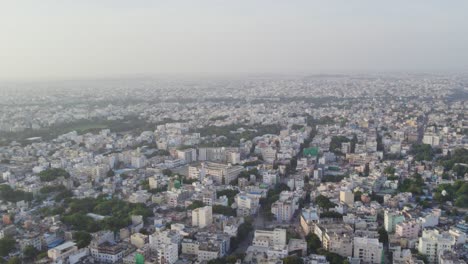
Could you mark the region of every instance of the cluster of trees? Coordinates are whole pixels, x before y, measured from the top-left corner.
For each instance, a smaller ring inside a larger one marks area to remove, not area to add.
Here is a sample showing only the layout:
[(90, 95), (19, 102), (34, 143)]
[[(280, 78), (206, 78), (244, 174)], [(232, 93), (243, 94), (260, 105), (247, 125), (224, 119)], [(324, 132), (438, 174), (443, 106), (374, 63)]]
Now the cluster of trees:
[(8, 185), (0, 185), (0, 199), (4, 201), (13, 202), (13, 203), (21, 201), (32, 201), (33, 199), (33, 195), (32, 193), (19, 190), (14, 190)]
[(336, 204), (330, 201), (330, 199), (322, 195), (320, 195), (316, 197), (315, 201), (317, 205), (321, 208), (322, 208), (328, 211), (330, 209), (335, 207), (336, 205)]
[[(281, 127), (280, 125), (258, 125), (254, 126), (244, 125), (237, 125), (217, 126), (208, 126), (201, 128), (196, 129), (196, 130), (192, 132), (197, 132), (204, 136), (215, 136), (219, 137), (222, 136), (222, 139), (215, 142), (205, 142), (205, 146), (218, 146), (216, 147), (229, 146), (235, 147), (239, 146), (240, 141), (242, 138), (249, 139), (266, 134), (279, 134)], [(246, 130), (241, 133), (231, 133), (231, 131), (235, 131), (240, 128), (244, 128)]]
[(256, 160), (254, 161), (245, 162), (243, 165), (245, 167), (249, 167), (256, 166), (263, 163), (262, 162), (261, 160)]
[[(129, 203), (116, 198), (109, 199), (103, 196), (96, 198), (72, 199), (66, 202), (68, 207), (65, 214), (63, 214), (63, 222), (72, 226), (74, 230), (80, 231), (95, 232), (101, 230), (111, 230), (116, 231), (131, 224), (131, 215), (141, 215), (145, 218), (152, 216), (154, 212), (145, 205)], [(93, 213), (105, 216), (105, 218), (99, 222), (86, 215), (89, 213)]]
[(464, 208), (468, 208), (468, 182), (463, 181), (459, 180), (452, 184), (440, 184), (437, 188), (434, 193), (434, 199), (439, 202), (442, 203), (449, 201), (454, 202), (455, 206)]
[(210, 260), (206, 263), (211, 264), (235, 264), (239, 258), (239, 260), (240, 260), (244, 259), (245, 255), (246, 254), (240, 253), (236, 254), (233, 254), (226, 256), (222, 258), (218, 258), (211, 260)]
[(354, 133), (352, 139), (347, 138), (349, 137), (341, 136), (333, 136), (330, 143), (330, 147), (329, 150), (334, 153), (338, 155), (341, 155), (342, 153), (341, 151), (342, 143), (345, 143), (350, 142), (350, 152), (353, 153), (355, 152), (355, 148), (357, 143), (358, 143), (357, 135), (355, 134)]
[(213, 205), (212, 208), (213, 213), (218, 214), (222, 214), (228, 216), (236, 216), (236, 210), (228, 206), (218, 205)]
[(346, 177), (343, 175), (324, 175), (321, 180), (321, 182), (325, 183), (326, 182), (340, 182)]
[(378, 230), (379, 236), (379, 242), (383, 243), (384, 244), (388, 244), (389, 238), (388, 233), (385, 229), (384, 227), (380, 227)]
[(399, 184), (398, 189), (401, 192), (411, 192), (411, 193), (420, 195), (423, 194), (423, 186), (425, 185), (424, 180), (423, 180), (421, 175), (417, 173), (414, 173), (410, 178), (406, 178)]
[(350, 139), (344, 136), (333, 136), (330, 143), (330, 147), (329, 150), (334, 153), (337, 154), (342, 154), (341, 149), (342, 142), (343, 143), (350, 142)]
[(414, 155), (416, 161), (424, 161), (422, 160), (431, 161), (434, 157), (434, 152), (431, 146), (432, 145), (424, 144), (413, 144), (409, 153), (412, 155)]
[(226, 189), (217, 192), (217, 198), (220, 198), (222, 196), (226, 196), (228, 199), (228, 205), (230, 206), (234, 203), (234, 199), (235, 197), (239, 192), (238, 190), (234, 190)]
[(0, 256), (7, 256), (15, 247), (16, 242), (13, 238), (9, 236), (5, 236), (4, 238), (0, 239)]
[(82, 248), (87, 247), (90, 243), (92, 239), (92, 237), (90, 233), (83, 231), (78, 231), (73, 233), (73, 237), (78, 247), (78, 248)]
[(37, 199), (40, 200), (45, 197), (53, 194), (55, 202), (59, 202), (67, 198), (69, 198), (73, 196), (73, 192), (65, 188), (65, 186), (61, 185), (47, 186), (45, 186), (40, 189), (40, 194), (41, 194), (40, 198)]
[(311, 232), (305, 237), (307, 244), (307, 253), (310, 254), (316, 254), (318, 249), (321, 247), (321, 242), (319, 237), (315, 234)]
[(248, 235), (253, 229), (252, 221), (248, 219), (246, 219), (246, 221), (239, 226), (236, 237), (232, 237), (230, 241), (231, 246), (232, 250), (233, 250), (237, 249), (238, 245), (244, 240), (247, 239)]
[(216, 116), (209, 119), (211, 121), (225, 120), (225, 119), (229, 117), (229, 115), (218, 115), (220, 116)]
[(49, 168), (39, 173), (40, 180), (44, 182), (50, 182), (55, 180), (61, 177), (68, 178), (70, 177), (70, 174), (66, 171), (64, 169), (58, 168)]
[(388, 176), (392, 176), (394, 175), (396, 171), (394, 167), (388, 166), (384, 169), (383, 173), (387, 175)]
[(453, 154), (449, 152), (447, 156), (443, 158), (440, 159), (439, 164), (443, 166), (446, 172), (447, 171), (453, 171), (457, 177), (463, 177), (467, 172), (468, 174), (468, 166), (462, 164), (468, 164), (468, 149), (460, 148), (461, 149), (456, 149)]
[(39, 254), (41, 252), (34, 247), (30, 245), (28, 246), (26, 246), (23, 251), (23, 259), (24, 259), (26, 263), (30, 263), (34, 261), (37, 257)]
[(322, 218), (331, 218), (340, 219), (344, 216), (343, 215), (337, 212), (333, 211), (325, 211), (327, 212), (323, 212), (320, 216)]
[(192, 201), (192, 205), (191, 203), (187, 208), (187, 210), (192, 210), (202, 207), (206, 206), (205, 205), (202, 201), (198, 200), (196, 200)]

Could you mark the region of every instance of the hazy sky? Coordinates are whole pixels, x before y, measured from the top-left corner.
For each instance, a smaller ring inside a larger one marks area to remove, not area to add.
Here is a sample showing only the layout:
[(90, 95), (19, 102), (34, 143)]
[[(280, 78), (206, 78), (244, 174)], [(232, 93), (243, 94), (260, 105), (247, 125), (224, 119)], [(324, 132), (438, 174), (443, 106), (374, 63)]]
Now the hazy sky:
[(264, 0), (220, 0), (214, 1), (195, 0), (185, 1), (169, 0), (163, 1), (151, 0), (0, 0), (0, 80), (68, 79), (137, 76), (159, 74), (300, 73), (328, 73), (402, 71), (468, 71), (468, 0), (462, 0), (325, 0), (321, 1), (307, 0)]

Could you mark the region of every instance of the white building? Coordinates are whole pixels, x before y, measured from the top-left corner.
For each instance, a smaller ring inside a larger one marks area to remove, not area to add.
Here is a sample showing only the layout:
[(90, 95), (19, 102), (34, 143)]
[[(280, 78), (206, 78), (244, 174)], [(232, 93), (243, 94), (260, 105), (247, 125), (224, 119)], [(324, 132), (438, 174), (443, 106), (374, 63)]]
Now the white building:
[(212, 207), (210, 206), (204, 206), (206, 207), (201, 207), (193, 210), (192, 213), (192, 226), (197, 226), (201, 228), (211, 225), (213, 221), (212, 216)]
[(196, 149), (190, 148), (189, 149), (179, 150), (177, 150), (177, 158), (186, 161), (184, 162), (188, 164), (197, 161), (197, 154)]
[(379, 242), (377, 238), (354, 237), (354, 258), (358, 258), (364, 263), (373, 263), (377, 264), (382, 262), (383, 244)]
[(164, 263), (171, 264), (175, 263), (178, 259), (178, 245), (176, 244), (170, 243), (168, 244), (161, 244), (156, 248), (158, 264), (159, 263)]
[(271, 205), (271, 211), (275, 216), (277, 221), (287, 221), (291, 220), (294, 213), (298, 208), (298, 197), (295, 196), (293, 192), (286, 191), (282, 191), (280, 195), (279, 200), (275, 202)]
[(425, 255), (430, 263), (437, 263), (439, 255), (445, 250), (453, 250), (453, 248), (456, 243), (456, 239), (451, 235), (447, 232), (441, 233), (437, 230), (424, 230), (421, 237), (419, 238), (418, 249), (418, 253)]
[(78, 246), (77, 248), (76, 243), (70, 241), (62, 244), (49, 250), (48, 250), (47, 254), (49, 258), (53, 260), (55, 262), (65, 262), (68, 257), (72, 255), (78, 251)]
[(263, 230), (255, 230), (254, 237), (253, 242), (252, 240), (252, 245), (261, 247), (280, 246), (287, 246), (286, 229), (275, 228), (273, 231)]

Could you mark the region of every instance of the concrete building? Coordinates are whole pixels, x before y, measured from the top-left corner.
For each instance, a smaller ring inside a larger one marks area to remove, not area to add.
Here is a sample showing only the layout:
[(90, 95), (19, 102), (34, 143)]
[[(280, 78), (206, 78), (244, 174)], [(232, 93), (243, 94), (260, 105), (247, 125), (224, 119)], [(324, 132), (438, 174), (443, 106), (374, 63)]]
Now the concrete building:
[(47, 254), (49, 258), (53, 260), (55, 262), (60, 262), (58, 263), (64, 262), (71, 255), (72, 255), (78, 251), (78, 246), (77, 248), (76, 243), (70, 241), (48, 250)]
[(185, 163), (189, 164), (193, 162), (197, 161), (197, 153), (196, 149), (192, 148), (188, 148), (190, 149), (178, 150), (177, 151), (177, 158), (185, 161)]
[(252, 240), (252, 245), (261, 247), (278, 246), (284, 246), (287, 244), (286, 235), (286, 229), (275, 228), (273, 231), (263, 230), (255, 230), (254, 237), (253, 242)]
[(258, 196), (254, 195), (249, 195), (248, 193), (242, 192), (238, 193), (235, 197), (235, 201), (237, 205), (237, 215), (240, 216), (247, 216), (252, 215), (256, 213), (259, 207), (259, 200)]
[(298, 199), (294, 194), (293, 192), (286, 191), (282, 191), (280, 195), (279, 200), (275, 202), (271, 205), (271, 211), (275, 216), (277, 221), (289, 221), (291, 220), (294, 213), (298, 208)]
[(197, 226), (201, 228), (211, 225), (213, 223), (212, 214), (212, 207), (210, 206), (205, 206), (193, 210), (192, 213), (192, 226)]
[(420, 230), (420, 225), (421, 224), (416, 221), (409, 221), (405, 222), (402, 222), (397, 224), (395, 228), (395, 234), (397, 237), (412, 238), (418, 238)]
[(344, 191), (340, 191), (340, 202), (341, 202), (351, 207), (354, 205), (354, 195), (350, 190), (346, 190)]
[(384, 226), (385, 230), (389, 233), (393, 233), (397, 224), (404, 221), (405, 219), (401, 212), (388, 210), (385, 210), (384, 217)]
[(229, 164), (225, 164), (210, 162), (206, 162), (204, 166), (206, 174), (207, 175), (212, 176), (214, 182), (218, 184), (228, 184), (234, 180), (237, 179), (238, 175), (243, 171), (244, 171), (244, 167), (235, 165), (233, 166)]
[(170, 264), (174, 264), (178, 259), (178, 245), (176, 244), (171, 243), (167, 244), (160, 244), (157, 248), (156, 250), (157, 254), (157, 260), (159, 264), (164, 264), (162, 263)]
[(300, 218), (300, 223), (303, 230), (305, 234), (309, 234), (309, 233), (314, 231), (315, 226), (319, 221), (319, 214), (317, 210), (318, 209), (311, 207), (313, 208), (306, 208), (302, 209), (301, 215)]
[(132, 234), (130, 238), (130, 243), (135, 246), (135, 247), (139, 249), (143, 247), (144, 245), (148, 243), (149, 240), (147, 235), (146, 235), (139, 233), (134, 233), (136, 234)]
[(430, 263), (438, 263), (439, 255), (446, 250), (452, 250), (456, 243), (456, 239), (447, 232), (440, 233), (438, 230), (424, 230), (421, 237), (419, 238), (418, 249), (418, 253), (425, 255)]
[(383, 244), (379, 242), (377, 238), (354, 237), (354, 258), (359, 258), (361, 261), (361, 263), (376, 263), (374, 264), (382, 263)]

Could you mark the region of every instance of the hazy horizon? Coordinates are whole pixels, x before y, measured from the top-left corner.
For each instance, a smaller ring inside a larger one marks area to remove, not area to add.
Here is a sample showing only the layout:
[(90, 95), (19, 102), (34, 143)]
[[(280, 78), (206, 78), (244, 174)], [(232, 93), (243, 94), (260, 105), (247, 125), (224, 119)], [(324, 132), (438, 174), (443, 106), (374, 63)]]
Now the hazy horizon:
[(227, 75), (369, 73), (394, 72), (427, 73), (468, 72), (468, 18), (466, 14), (468, 2), (460, 0), (448, 1), (402, 1), (380, 2), (368, 0), (360, 1), (297, 1), (293, 3), (280, 1), (157, 1), (141, 0), (133, 1), (113, 0), (93, 1), (89, 0), (73, 1), (44, 0), (40, 1), (5, 1), (0, 7), (0, 30), (4, 38), (0, 45), (0, 81), (35, 81), (149, 77), (154, 76), (218, 76)]

